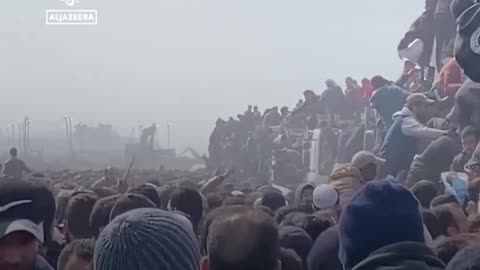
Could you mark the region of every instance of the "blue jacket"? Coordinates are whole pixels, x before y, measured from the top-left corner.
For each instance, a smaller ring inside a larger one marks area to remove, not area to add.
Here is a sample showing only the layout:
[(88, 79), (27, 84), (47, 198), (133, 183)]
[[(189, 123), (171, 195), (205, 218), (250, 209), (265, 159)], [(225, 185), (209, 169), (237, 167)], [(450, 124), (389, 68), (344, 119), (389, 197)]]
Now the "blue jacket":
[(387, 85), (381, 88), (380, 88), (374, 92), (370, 100), (372, 106), (375, 110), (384, 123), (385, 128), (387, 131), (393, 122), (392, 118), (394, 113), (400, 111), (403, 107), (405, 103), (407, 96), (410, 94), (396, 85)]
[(405, 135), (402, 131), (402, 126), (406, 116), (397, 118), (391, 127), (388, 131), (386, 136), (382, 147), (380, 153), (381, 157), (386, 160), (384, 167), (384, 171), (385, 175), (390, 175), (397, 178), (398, 173), (403, 170), (408, 170), (417, 150), (416, 143), (416, 138), (412, 136)]

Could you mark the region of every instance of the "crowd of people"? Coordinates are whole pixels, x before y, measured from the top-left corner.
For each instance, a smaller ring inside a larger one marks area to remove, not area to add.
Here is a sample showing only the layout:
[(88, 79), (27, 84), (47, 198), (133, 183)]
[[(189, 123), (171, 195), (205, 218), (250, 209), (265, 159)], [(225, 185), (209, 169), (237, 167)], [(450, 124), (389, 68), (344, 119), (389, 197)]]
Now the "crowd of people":
[[(226, 121), (219, 119), (211, 136), (206, 169), (193, 172), (170, 171), (164, 168), (154, 171), (108, 168), (104, 170), (33, 172), (18, 156), (17, 149), (10, 149), (11, 158), (2, 166), (0, 182), (0, 270), (149, 270), (153, 269), (198, 270), (311, 270), (434, 269), (463, 270), (480, 268), (480, 121), (480, 41), (480, 4), (472, 0), (427, 0), (425, 11), (401, 41), (399, 48), (403, 54), (420, 38), (423, 50), (419, 61), (406, 60), (402, 76), (395, 82), (379, 76), (362, 80), (361, 85), (347, 77), (345, 91), (331, 79), (326, 82), (327, 89), (318, 96), (313, 90), (306, 90), (294, 109), (273, 107), (261, 113), (257, 106), (249, 106), (246, 112)], [(327, 142), (330, 166), (324, 166), (329, 180), (322, 182), (306, 182), (303, 152), (306, 148), (304, 133), (320, 129)], [(375, 131), (375, 144), (370, 148), (355, 139), (372, 127)], [(439, 70), (435, 80), (430, 77), (431, 69), (424, 65), (432, 58), (436, 60), (432, 70)], [(356, 128), (345, 141), (341, 133), (356, 123)], [(459, 34), (448, 32), (448, 25), (457, 23)], [(272, 168), (277, 175), (272, 185), (268, 173)], [(376, 118), (364, 112), (365, 106), (375, 112)], [(456, 38), (456, 47), (449, 42)], [(430, 41), (438, 45), (430, 48)]]
[[(304, 99), (299, 99), (293, 110), (285, 106), (280, 108), (276, 106), (266, 109), (262, 114), (256, 106), (249, 106), (245, 112), (237, 115), (237, 119), (230, 117), (227, 122), (221, 118), (217, 120), (216, 125), (210, 137), (209, 150), (210, 166), (216, 168), (236, 167), (244, 177), (251, 178), (265, 177), (274, 159), (277, 168), (286, 167), (285, 171), (290, 169), (301, 171), (301, 154), (303, 146), (303, 136), (299, 136), (305, 130), (311, 130), (322, 125), (321, 116), (332, 118), (331, 123), (336, 123), (335, 119), (353, 122), (360, 121), (361, 116), (373, 90), (369, 79), (362, 79), (362, 86), (349, 76), (345, 81), (346, 85), (345, 91), (333, 80), (326, 80), (326, 89), (319, 96), (312, 90), (304, 90)], [(286, 176), (291, 181), (298, 183), (295, 178), (302, 179), (302, 173)]]

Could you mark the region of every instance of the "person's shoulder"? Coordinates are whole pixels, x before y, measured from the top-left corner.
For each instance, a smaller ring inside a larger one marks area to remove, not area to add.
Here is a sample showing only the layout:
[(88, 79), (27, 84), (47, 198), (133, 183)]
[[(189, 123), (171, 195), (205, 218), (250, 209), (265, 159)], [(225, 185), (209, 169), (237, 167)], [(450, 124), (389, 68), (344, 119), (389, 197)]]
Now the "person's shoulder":
[(38, 255), (37, 256), (33, 270), (54, 270), (54, 268), (48, 264), (48, 263), (42, 256)]
[(479, 89), (480, 87), (480, 83), (478, 83), (470, 79), (468, 79), (464, 81), (462, 85), (458, 91), (463, 91), (475, 89)]
[(388, 85), (384, 88), (391, 92), (400, 93), (406, 93), (406, 90), (403, 88), (395, 84), (392, 84)]

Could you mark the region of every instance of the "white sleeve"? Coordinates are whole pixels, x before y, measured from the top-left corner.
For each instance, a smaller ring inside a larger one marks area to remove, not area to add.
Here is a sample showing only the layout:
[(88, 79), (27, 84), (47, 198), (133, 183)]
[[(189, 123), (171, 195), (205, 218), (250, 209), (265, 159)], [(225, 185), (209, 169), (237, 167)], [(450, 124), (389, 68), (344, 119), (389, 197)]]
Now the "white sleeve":
[(402, 132), (407, 136), (412, 136), (418, 138), (423, 138), (430, 139), (434, 140), (447, 133), (449, 131), (440, 130), (438, 129), (430, 128), (422, 124), (412, 117), (407, 117), (409, 118), (404, 119), (402, 126)]

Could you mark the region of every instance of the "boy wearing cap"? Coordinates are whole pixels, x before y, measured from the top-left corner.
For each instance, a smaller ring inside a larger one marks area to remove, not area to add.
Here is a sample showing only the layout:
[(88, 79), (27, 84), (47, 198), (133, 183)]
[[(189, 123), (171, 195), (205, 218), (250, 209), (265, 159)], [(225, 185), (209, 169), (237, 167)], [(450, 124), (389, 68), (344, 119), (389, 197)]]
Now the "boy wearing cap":
[(377, 157), (372, 153), (368, 151), (361, 151), (354, 155), (352, 159), (351, 165), (358, 169), (364, 182), (368, 182), (377, 179), (377, 169), (385, 164), (385, 160)]
[(54, 270), (42, 257), (38, 255), (40, 244), (45, 241), (45, 235), (50, 235), (46, 228), (51, 228), (55, 212), (55, 200), (52, 193), (43, 185), (22, 181), (16, 181), (6, 180), (0, 182), (0, 269), (5, 270)]
[(398, 112), (393, 115), (394, 122), (387, 133), (380, 153), (382, 158), (386, 160), (384, 170), (384, 174), (396, 177), (401, 170), (408, 170), (413, 159), (417, 151), (417, 140), (422, 139), (428, 139), (433, 140), (438, 138), (443, 135), (448, 133), (448, 131), (430, 128), (420, 122), (427, 122), (430, 115), (430, 106), (436, 102), (428, 98), (424, 94), (416, 93), (408, 96), (405, 106)]

